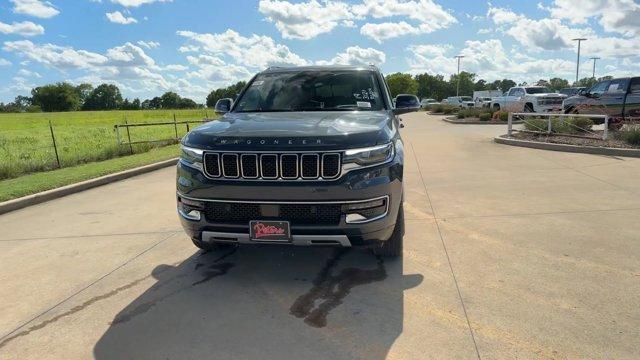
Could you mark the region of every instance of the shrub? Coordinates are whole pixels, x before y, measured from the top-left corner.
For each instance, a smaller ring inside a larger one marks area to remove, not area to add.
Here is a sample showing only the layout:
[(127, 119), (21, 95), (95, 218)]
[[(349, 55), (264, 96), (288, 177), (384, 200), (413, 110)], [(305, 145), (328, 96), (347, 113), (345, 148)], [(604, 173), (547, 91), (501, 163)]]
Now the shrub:
[[(568, 118), (563, 119), (559, 118), (551, 118), (551, 132), (557, 134), (581, 134), (591, 130), (594, 124), (592, 120), (588, 118), (578, 117)], [(534, 119), (525, 119), (524, 128), (530, 131), (543, 132), (548, 132), (548, 119), (532, 118)]]
[(506, 122), (508, 119), (509, 113), (505, 111), (501, 111), (501, 110), (492, 113), (492, 117), (494, 120), (498, 120)]
[(479, 116), (480, 121), (489, 121), (491, 118), (491, 113), (490, 113), (486, 112), (488, 113), (481, 113)]
[(464, 113), (461, 111), (457, 113), (456, 117), (459, 119), (464, 119), (466, 117)]
[(447, 106), (445, 107), (444, 107), (442, 112), (446, 115), (449, 114), (455, 113), (457, 110), (458, 109), (452, 106)]
[(620, 131), (618, 132), (618, 136), (623, 140), (629, 144), (637, 146), (640, 146), (640, 128), (635, 128), (633, 129)]
[(439, 104), (437, 105), (432, 106), (431, 111), (434, 113), (443, 113), (444, 107), (444, 105)]

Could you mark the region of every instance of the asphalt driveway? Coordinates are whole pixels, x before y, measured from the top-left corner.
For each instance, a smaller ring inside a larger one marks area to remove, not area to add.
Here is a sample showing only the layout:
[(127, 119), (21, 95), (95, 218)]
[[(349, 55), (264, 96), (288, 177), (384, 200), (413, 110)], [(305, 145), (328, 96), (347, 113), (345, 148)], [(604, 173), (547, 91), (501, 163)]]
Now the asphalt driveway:
[(168, 168), (0, 216), (0, 359), (84, 358), (113, 359), (134, 358), (303, 359), (546, 358), (640, 358), (640, 159), (551, 152), (494, 144), (491, 137), (505, 132), (505, 126), (452, 125), (422, 113), (405, 116), (405, 213), (407, 220), (404, 258), (396, 260), (381, 260), (364, 251), (323, 248), (249, 247), (206, 254), (196, 249), (181, 231), (174, 206), (174, 168)]

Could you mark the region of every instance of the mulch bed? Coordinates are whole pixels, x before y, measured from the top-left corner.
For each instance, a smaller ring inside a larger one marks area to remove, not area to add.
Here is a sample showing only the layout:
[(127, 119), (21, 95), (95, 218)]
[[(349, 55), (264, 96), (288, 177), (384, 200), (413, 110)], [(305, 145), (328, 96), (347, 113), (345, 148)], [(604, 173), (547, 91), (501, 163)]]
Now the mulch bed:
[(639, 149), (640, 147), (629, 144), (623, 140), (617, 139), (611, 134), (608, 140), (580, 138), (558, 135), (539, 134), (533, 133), (513, 132), (511, 137), (515, 139), (550, 143), (583, 146), (632, 149)]

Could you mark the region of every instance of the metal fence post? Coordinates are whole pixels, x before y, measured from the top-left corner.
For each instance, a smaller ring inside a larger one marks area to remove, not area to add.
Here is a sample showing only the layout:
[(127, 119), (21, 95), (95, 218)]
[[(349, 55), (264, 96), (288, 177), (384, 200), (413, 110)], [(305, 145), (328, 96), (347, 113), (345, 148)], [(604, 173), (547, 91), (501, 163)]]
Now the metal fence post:
[(513, 118), (513, 114), (512, 113), (508, 113), (508, 136), (511, 137), (512, 133)]
[(603, 140), (607, 140), (608, 138), (608, 134), (609, 120), (609, 116), (605, 116), (604, 127), (603, 136)]
[(551, 115), (548, 115), (548, 127), (547, 131), (549, 135), (550, 134), (552, 133), (552, 126)]
[(56, 158), (57, 166), (59, 168), (61, 168), (61, 166), (55, 138), (54, 133), (52, 126), (51, 120), (49, 120), (49, 126), (53, 144), (55, 154)]
[[(128, 126), (126, 126), (127, 138), (128, 138), (128, 142), (130, 150), (130, 154), (133, 154), (133, 151), (131, 142), (130, 131)], [(125, 114), (125, 116), (124, 121), (125, 125), (128, 125), (127, 119)]]

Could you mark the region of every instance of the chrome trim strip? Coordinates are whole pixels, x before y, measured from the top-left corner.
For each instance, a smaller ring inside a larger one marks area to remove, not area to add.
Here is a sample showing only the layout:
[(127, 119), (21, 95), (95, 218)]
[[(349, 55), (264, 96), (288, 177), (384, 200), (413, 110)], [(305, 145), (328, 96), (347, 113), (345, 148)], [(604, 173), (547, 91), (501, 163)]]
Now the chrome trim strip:
[[(222, 175), (226, 178), (235, 179), (240, 178), (239, 158), (238, 154), (223, 154), (221, 155), (222, 159), (221, 164), (222, 162), (222, 167), (221, 172), (222, 170)], [(226, 156), (234, 156), (236, 160), (236, 168), (237, 176), (228, 176), (225, 171), (225, 168), (224, 163), (225, 165), (224, 158)]]
[[(270, 153), (266, 154), (261, 154), (259, 158), (260, 158), (260, 178), (266, 180), (277, 180), (279, 176), (278, 155), (273, 153)], [(275, 173), (275, 177), (265, 177), (262, 170), (262, 158), (266, 156), (274, 156), (275, 158), (275, 168), (276, 166)]]
[(388, 204), (389, 200), (389, 195), (386, 195), (368, 199), (354, 200), (346, 200), (324, 201), (274, 201), (242, 200), (231, 200), (209, 199), (197, 198), (184, 195), (177, 191), (177, 196), (194, 201), (211, 202), (241, 203), (271, 204), (348, 204), (355, 203), (368, 202), (382, 199), (386, 199)]
[[(316, 179), (320, 177), (320, 161), (321, 163), (320, 156), (316, 153), (314, 154), (302, 154), (300, 157), (300, 174), (302, 179)], [(304, 176), (304, 158), (307, 157), (311, 157), (309, 156), (317, 158), (316, 159), (316, 174), (315, 176), (307, 177)]]
[[(299, 158), (298, 154), (284, 154), (279, 156), (280, 174), (280, 178), (284, 180), (294, 180), (299, 178)], [(295, 156), (296, 160), (295, 159), (296, 169), (296, 175), (292, 177), (285, 177), (284, 174), (282, 161), (284, 156)]]
[[(260, 169), (258, 159), (258, 155), (256, 154), (241, 154), (240, 157), (240, 173), (242, 178), (251, 179), (257, 179), (260, 175)], [(246, 176), (244, 173), (243, 163), (242, 158), (246, 156), (251, 156), (255, 157), (256, 171), (256, 176), (252, 177)]]
[(292, 235), (291, 242), (262, 240), (251, 240), (248, 233), (234, 233), (218, 232), (202, 231), (202, 241), (207, 242), (222, 242), (229, 243), (252, 244), (290, 244), (300, 246), (336, 246), (351, 247), (351, 243), (346, 235)]

